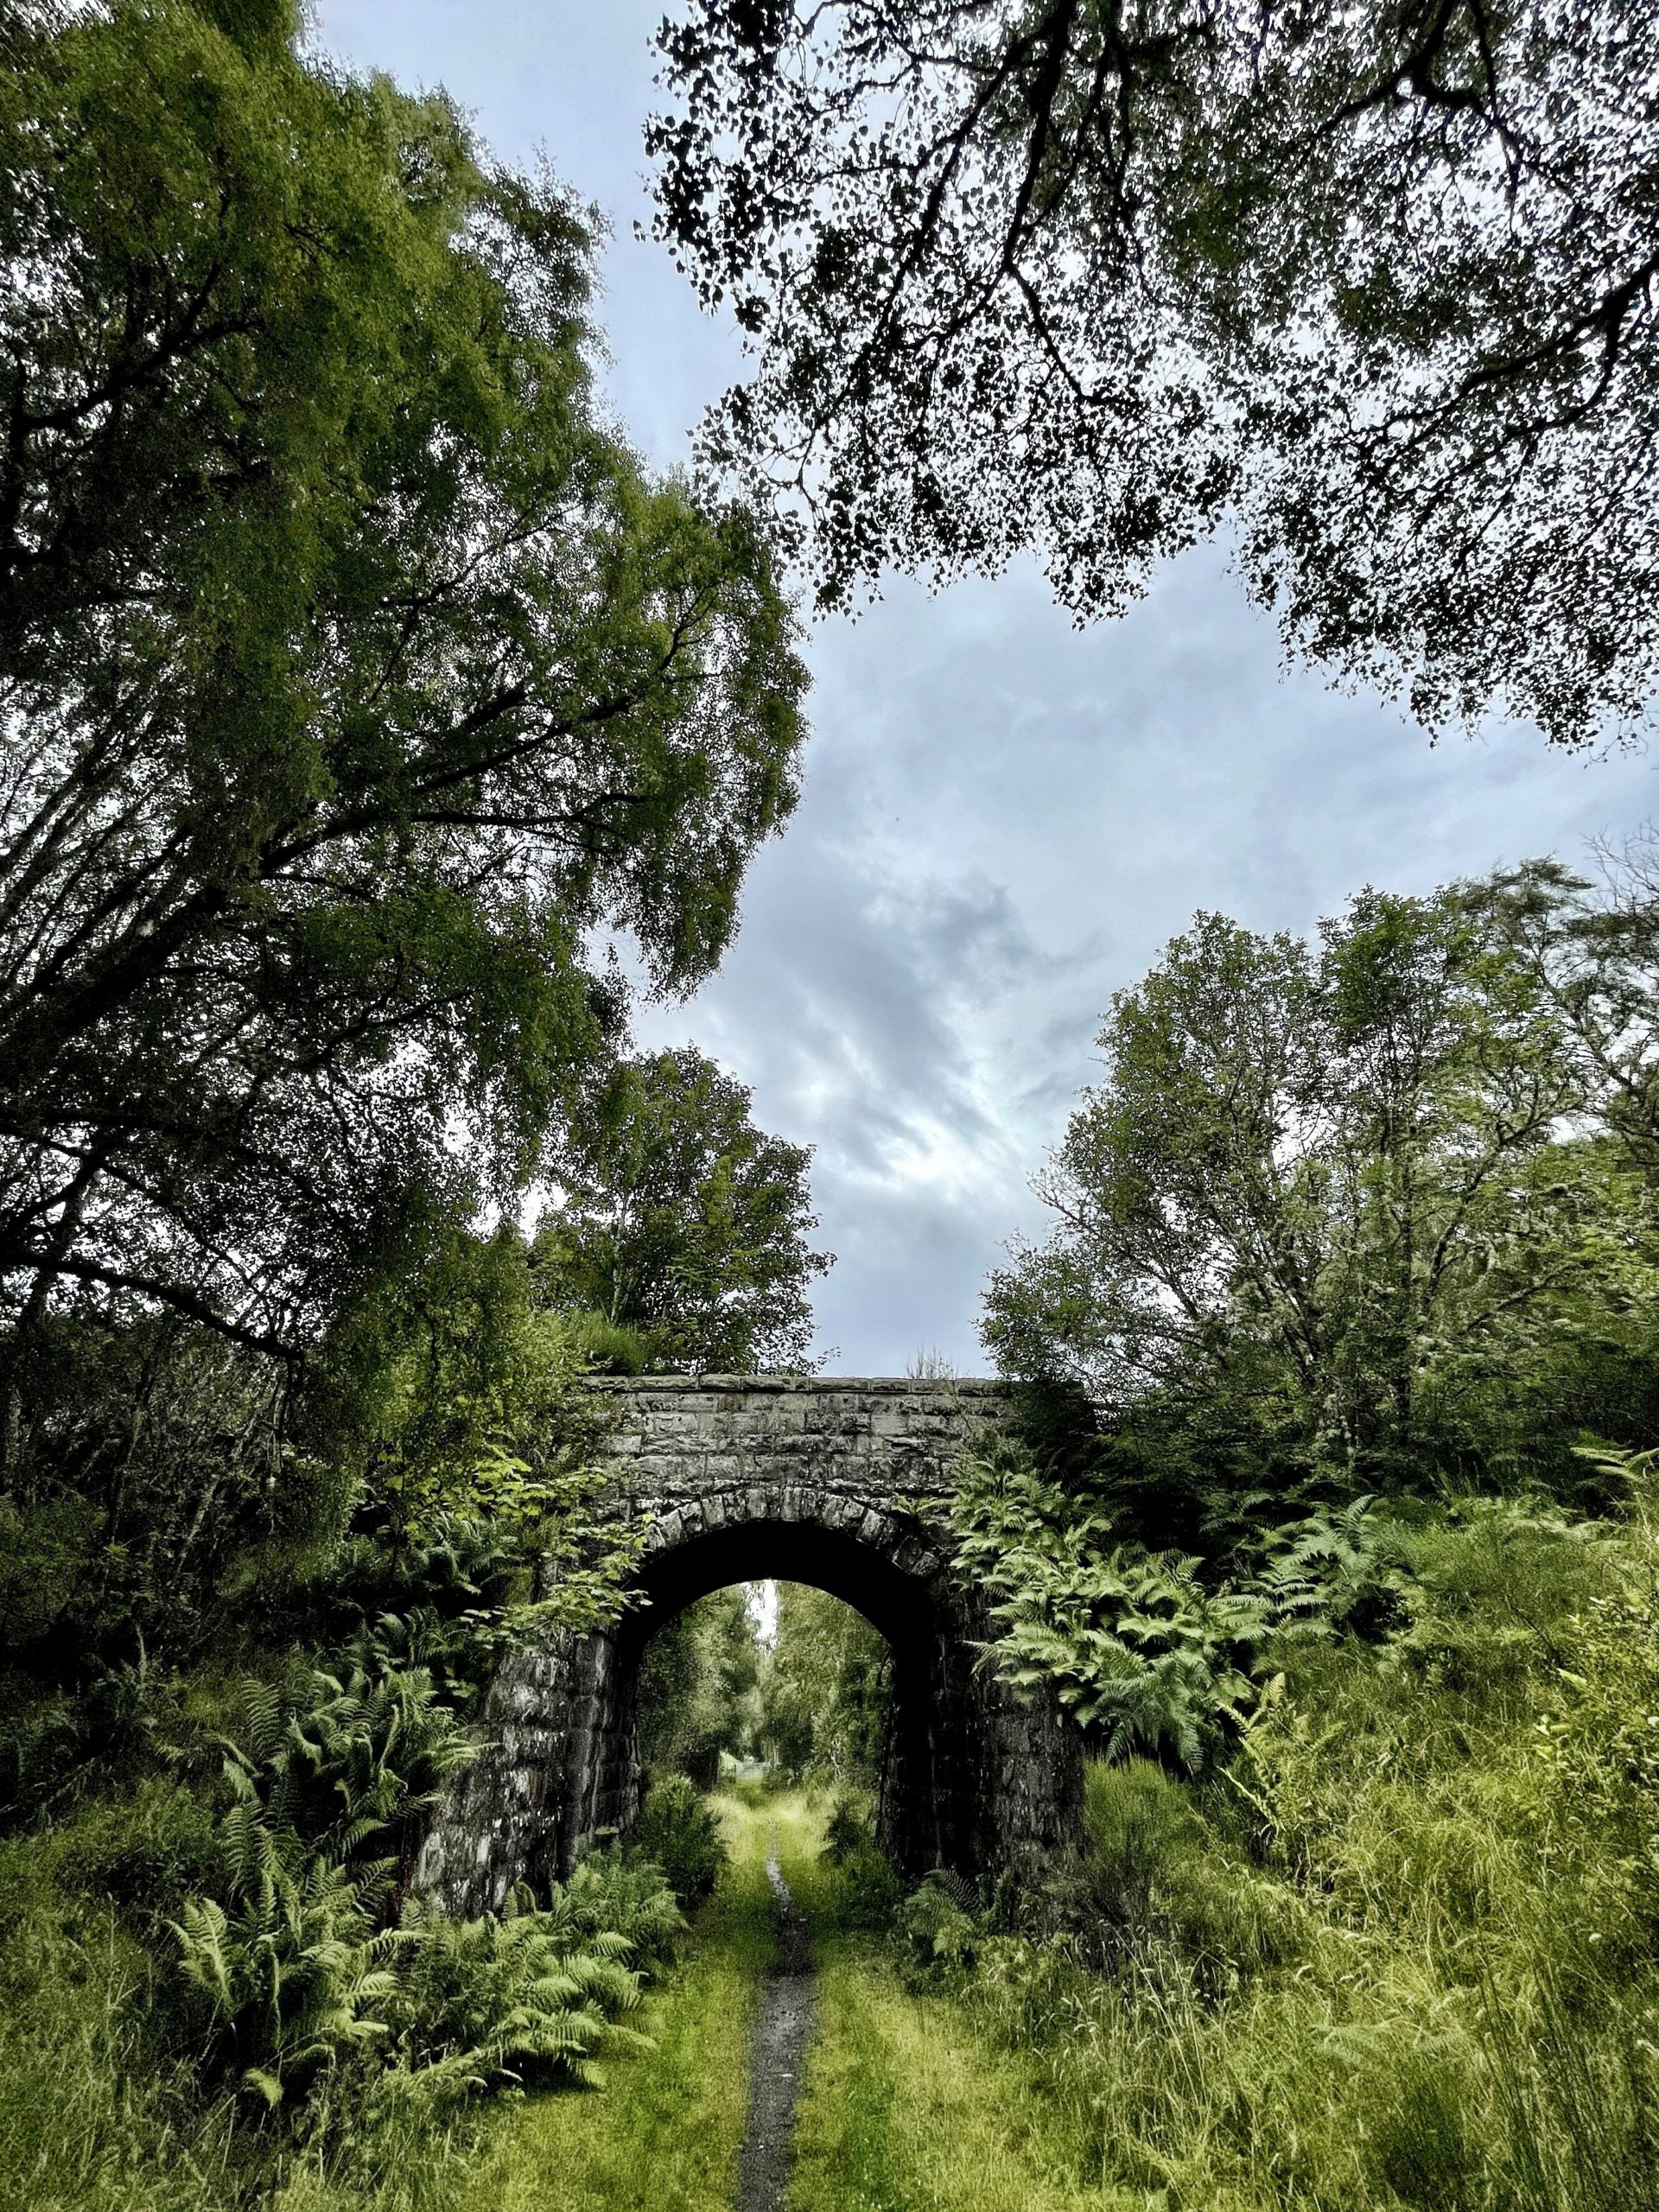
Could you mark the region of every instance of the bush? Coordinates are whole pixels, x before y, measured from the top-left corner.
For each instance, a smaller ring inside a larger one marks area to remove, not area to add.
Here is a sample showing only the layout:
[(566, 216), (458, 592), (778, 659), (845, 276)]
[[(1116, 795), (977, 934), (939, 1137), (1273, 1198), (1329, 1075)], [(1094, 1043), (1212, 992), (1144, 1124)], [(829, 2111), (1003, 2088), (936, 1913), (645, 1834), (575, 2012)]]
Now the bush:
[(846, 1851), (832, 1868), (825, 1889), (825, 1904), (835, 1926), (845, 1931), (885, 1932), (891, 1928), (904, 1895), (902, 1885), (889, 1860), (874, 1843), (865, 1839)]
[(874, 1848), (874, 1810), (867, 1798), (843, 1792), (835, 1799), (826, 1824), (822, 1855), (831, 1866), (838, 1866), (861, 1852)]
[(1304, 1916), (1294, 1889), (1253, 1865), (1247, 1851), (1206, 1815), (1195, 1791), (1147, 1760), (1133, 1758), (1118, 1764), (1094, 1760), (1085, 1770), (1084, 1847), (1050, 1891), (1056, 1918), (1071, 1930), (1081, 1955), (1105, 1966), (1152, 1938), (1169, 1942), (1205, 1976), (1238, 1974), (1292, 1956), (1305, 1936)]
[(1624, 1522), (1573, 1522), (1548, 1503), (1468, 1500), (1394, 1519), (1388, 1535), (1390, 1607), (1362, 1640), (1338, 1605), (1316, 1633), (1288, 1618), (1268, 1651), (1274, 1671), (1230, 1758), (1202, 1785), (1138, 1759), (1088, 1770), (1084, 1847), (1059, 1886), (1073, 1932), (1046, 1941), (964, 1929), (937, 1881), (905, 1909), (905, 1933), (918, 1958), (954, 1960), (948, 1981), (982, 2027), (1020, 2051), (1069, 2157), (1114, 2197), (1262, 2212), (1291, 2202), (1361, 2212), (1625, 2212), (1659, 2202), (1659, 1499), (1633, 1471), (1636, 1512)]
[(682, 1906), (709, 1894), (729, 1858), (712, 1807), (685, 1776), (671, 1774), (653, 1783), (645, 1796), (630, 1840), (633, 1855), (657, 1866)]
[(212, 1887), (221, 1869), (220, 1837), (211, 1808), (199, 1795), (167, 1778), (152, 1778), (121, 1796), (92, 1799), (79, 1810), (74, 1820), (53, 1835), (48, 1850), (60, 1885), (70, 1894), (113, 1904), (134, 1928), (148, 1936), (177, 1912), (183, 1899)]
[(591, 1884), (587, 1897), (556, 1890), (548, 1908), (537, 1910), (521, 1897), (501, 1916), (456, 1923), (416, 1910), (405, 1920), (413, 1950), (385, 2005), (387, 2022), (404, 2063), (453, 2087), (485, 2088), (543, 2082), (560, 2075), (591, 2082), (593, 2055), (607, 2042), (632, 2038), (613, 2024), (639, 2002), (639, 1976), (625, 1963), (634, 1947), (620, 1932), (591, 1927)]
[(672, 1891), (657, 1864), (648, 1860), (632, 1860), (608, 1852), (590, 1853), (575, 1869), (563, 1892), (575, 1926), (584, 1935), (611, 1931), (626, 1939), (637, 1962), (668, 1954), (687, 1924)]
[(970, 1886), (945, 1869), (935, 1869), (904, 1902), (897, 1913), (896, 1924), (914, 1962), (925, 1969), (964, 1967), (972, 1964), (983, 1933)]

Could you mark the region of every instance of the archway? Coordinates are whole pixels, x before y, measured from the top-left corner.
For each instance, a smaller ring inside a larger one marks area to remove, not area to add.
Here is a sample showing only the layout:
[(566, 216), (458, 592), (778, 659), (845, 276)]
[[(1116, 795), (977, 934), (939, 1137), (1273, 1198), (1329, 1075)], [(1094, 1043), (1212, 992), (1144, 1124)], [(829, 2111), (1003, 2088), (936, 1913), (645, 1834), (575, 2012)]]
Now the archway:
[(882, 1731), (878, 1790), (878, 1840), (901, 1872), (915, 1877), (937, 1864), (973, 1871), (994, 1854), (983, 1830), (972, 1655), (939, 1597), (938, 1575), (894, 1564), (891, 1545), (807, 1522), (756, 1520), (701, 1534), (646, 1558), (639, 1580), (640, 1600), (613, 1633), (613, 1710), (610, 1726), (594, 1737), (593, 1827), (627, 1830), (639, 1803), (638, 1690), (641, 1662), (655, 1632), (698, 1599), (734, 1583), (773, 1580), (809, 1585), (853, 1607), (881, 1636), (890, 1656), (891, 1681)]
[(1081, 1767), (1075, 1738), (1054, 1710), (1020, 1702), (996, 1673), (976, 1663), (989, 1627), (982, 1595), (958, 1575), (931, 1508), (949, 1489), (956, 1460), (1001, 1409), (995, 1384), (841, 1378), (666, 1377), (616, 1385), (618, 1497), (651, 1522), (632, 1607), (615, 1626), (583, 1637), (556, 1631), (505, 1662), (486, 1709), (487, 1745), (434, 1822), (416, 1881), (459, 1911), (499, 1909), (515, 1881), (559, 1879), (595, 1840), (627, 1832), (638, 1805), (637, 1710), (639, 1660), (652, 1628), (705, 1593), (734, 1582), (773, 1578), (810, 1583), (855, 1605), (887, 1639), (893, 1656), (893, 1686), (882, 1760), (881, 1842), (908, 1876), (942, 1864), (971, 1878), (1039, 1874), (1076, 1829)]

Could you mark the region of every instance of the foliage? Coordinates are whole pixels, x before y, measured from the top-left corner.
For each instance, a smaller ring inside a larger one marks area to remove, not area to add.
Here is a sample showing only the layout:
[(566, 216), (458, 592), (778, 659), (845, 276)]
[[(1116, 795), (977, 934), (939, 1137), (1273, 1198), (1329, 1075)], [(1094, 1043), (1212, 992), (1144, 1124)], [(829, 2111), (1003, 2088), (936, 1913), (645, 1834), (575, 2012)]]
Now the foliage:
[(728, 1859), (717, 1818), (708, 1801), (686, 1776), (671, 1773), (654, 1782), (647, 1790), (629, 1840), (633, 1853), (657, 1867), (680, 1904), (688, 1904), (710, 1892)]
[(543, 1294), (554, 1304), (596, 1314), (611, 1328), (636, 1331), (652, 1366), (734, 1372), (810, 1366), (811, 1315), (806, 1287), (832, 1262), (805, 1243), (816, 1224), (806, 1182), (810, 1151), (757, 1130), (749, 1119), (750, 1092), (690, 1046), (624, 1062), (560, 1173), (561, 1201), (542, 1221), (533, 1255)]
[(683, 1923), (657, 1871), (591, 1863), (539, 1909), (521, 1897), (505, 1918), (454, 1923), (420, 1904), (401, 1905), (416, 1838), (413, 1823), (467, 1749), (424, 1670), (385, 1665), (383, 1653), (369, 1647), (339, 1674), (316, 1673), (303, 1697), (258, 1681), (245, 1686), (243, 1726), (225, 1745), (230, 1803), (220, 1825), (221, 1873), (217, 1893), (185, 1901), (175, 1927), (183, 1974), (206, 2003), (215, 2069), (275, 2105), (308, 2094), (368, 2047), (407, 2077), (403, 2094), (437, 2102), (555, 2071), (589, 2079), (589, 2059), (612, 2032), (607, 2023), (637, 2001), (638, 1975), (623, 1962), (659, 1948)]
[(379, 1669), (360, 1658), (346, 1673), (316, 1672), (302, 1695), (257, 1681), (245, 1686), (242, 1728), (225, 1743), (224, 1776), (231, 1801), (220, 1824), (222, 1872), (219, 1894), (184, 1901), (175, 1929), (182, 1973), (207, 2005), (217, 2069), (275, 2104), (308, 2090), (316, 2074), (388, 2033), (383, 2010), (398, 1984), (395, 1961), (404, 1932), (387, 1924), (386, 1902), (400, 1851), (412, 1852), (414, 1817), (434, 1802), (442, 1781), (467, 1756), (452, 1714), (437, 1701), (429, 1674)]
[[(748, 2099), (751, 2054), (758, 2000), (776, 1944), (772, 1900), (764, 1869), (770, 1838), (779, 1821), (790, 1823), (793, 1808), (775, 1800), (753, 1810), (724, 1796), (720, 1808), (734, 1858), (715, 1893), (697, 1912), (696, 1939), (676, 1969), (631, 2018), (649, 2037), (648, 2048), (624, 2050), (607, 2063), (602, 2097), (531, 2097), (494, 2132), (465, 2201), (466, 2212), (619, 2212), (672, 2206), (676, 2212), (728, 2212), (735, 2198)], [(610, 1859), (585, 1860), (575, 1880), (596, 1864), (615, 1869)]]
[[(1411, 1521), (1382, 1512), (1370, 1497), (1255, 1529), (1224, 1564), (1148, 1549), (1122, 1536), (1123, 1514), (1108, 1491), (1084, 1496), (1046, 1479), (1017, 1443), (1004, 1442), (963, 1463), (947, 1512), (959, 1567), (992, 1601), (985, 1655), (1021, 1693), (1058, 1701), (1103, 1758), (1140, 1767), (1139, 1751), (1192, 1772), (1231, 1746), (1281, 1688), (1285, 1656), (1300, 1645), (1389, 1636), (1400, 1650), (1410, 1646), (1429, 1568)], [(1480, 1597), (1511, 1613), (1510, 1638), (1524, 1643), (1530, 1595), (1512, 1586), (1536, 1545), (1543, 1545), (1559, 1583), (1566, 1558), (1582, 1556), (1585, 1573), (1595, 1573), (1595, 1524), (1575, 1522), (1546, 1503), (1470, 1498), (1448, 1510), (1470, 1535), (1457, 1554), (1462, 1575), (1486, 1574)]]
[(992, 1278), (984, 1334), (1007, 1371), (1033, 1381), (1050, 1375), (1088, 1394), (1109, 1432), (1101, 1472), (1164, 1495), (1182, 1539), (1195, 1541), (1220, 1496), (1306, 1497), (1432, 1479), (1440, 1470), (1509, 1483), (1522, 1471), (1572, 1484), (1574, 1429), (1611, 1431), (1650, 1412), (1654, 1277), (1650, 1192), (1618, 1141), (1596, 1132), (1608, 1092), (1568, 1033), (1558, 1000), (1508, 929), (1492, 924), (1494, 887), (1475, 886), (1411, 900), (1365, 893), (1311, 945), (1202, 915), (1138, 987), (1118, 993), (1101, 1039), (1109, 1072), (1084, 1097), (1038, 1187), (1055, 1215), (1052, 1234)]
[(1271, 1616), (1262, 1597), (1243, 1591), (1205, 1592), (1193, 1560), (1117, 1541), (1107, 1514), (1086, 1510), (1042, 1477), (1017, 1449), (1005, 1446), (969, 1464), (952, 1495), (948, 1513), (958, 1564), (993, 1599), (990, 1616), (999, 1627), (988, 1651), (1018, 1689), (1055, 1698), (1109, 1757), (1137, 1747), (1161, 1751), (1189, 1769), (1202, 1764), (1223, 1721), (1238, 1719)]
[[(257, 2203), (280, 2211), (453, 2212), (479, 2162), (479, 2091), (537, 2070), (587, 2074), (588, 2051), (637, 2048), (639, 2038), (615, 2018), (633, 2014), (639, 1977), (622, 1961), (646, 1957), (680, 1923), (659, 1879), (643, 1870), (592, 1861), (539, 1912), (517, 1907), (505, 1921), (456, 1925), (415, 1910), (382, 1954), (389, 1980), (358, 2021), (378, 2020), (385, 2033), (340, 2040), (302, 2102), (291, 2065), (288, 2126), (273, 2126), (264, 2096), (218, 2094), (204, 2078), (198, 2018), (170, 2003), (135, 1921), (103, 1895), (99, 1870), (153, 1859), (156, 1808), (105, 1802), (40, 1838), (0, 1845), (0, 2074), (8, 2091), (0, 2116), (0, 2194), (7, 2203), (73, 2206), (76, 2212), (222, 2212), (228, 2204)], [(197, 1802), (174, 1785), (175, 1808)]]
[(264, 1665), (271, 1650), (327, 1649), (368, 1638), (393, 1660), (426, 1669), (456, 1713), (471, 1710), (504, 1643), (554, 1622), (582, 1629), (613, 1614), (643, 1531), (607, 1509), (601, 1452), (608, 1415), (582, 1389), (582, 1360), (563, 1323), (533, 1305), (524, 1240), (505, 1229), (492, 1237), (455, 1236), (414, 1281), (385, 1293), (340, 1330), (313, 1370), (302, 1403), (248, 1435), (235, 1428), (248, 1357), (207, 1331), (142, 1326), (131, 1333), (52, 1325), (64, 1357), (0, 1515), (10, 1541), (0, 1569), (0, 1723), (9, 1755), (9, 1815), (20, 1819), (63, 1790), (144, 1767), (185, 1669), (203, 1661)]
[(892, 1862), (868, 1835), (843, 1851), (831, 1862), (822, 1902), (823, 1911), (836, 1929), (844, 1933), (885, 1934), (892, 1929), (904, 1899), (903, 1885)]
[[(515, 1220), (531, 1180), (556, 1176), (628, 1087), (616, 1064), (628, 996), (607, 941), (626, 931), (654, 991), (688, 989), (721, 955), (747, 857), (792, 806), (804, 674), (766, 540), (751, 518), (645, 470), (604, 419), (593, 388), (592, 227), (560, 186), (491, 164), (449, 102), (360, 79), (307, 51), (290, 0), (128, 0), (6, 10), (0, 210), (7, 448), (0, 469), (0, 1815), (21, 1834), (0, 1870), (0, 2196), (23, 2204), (56, 2189), (50, 2080), (64, 2072), (64, 2201), (117, 2206), (435, 2207), (453, 2195), (473, 2093), (533, 2074), (582, 2073), (681, 1919), (649, 1867), (596, 1866), (506, 1920), (454, 1926), (410, 1898), (418, 1838), (505, 1644), (613, 1618), (643, 1534), (608, 1504), (589, 1318), (550, 1310)], [(701, 1313), (781, 1284), (741, 1239), (804, 1231), (804, 1159), (749, 1134), (754, 1173), (698, 1281)]]
[(929, 1967), (967, 1967), (972, 1963), (982, 1932), (969, 1903), (962, 1894), (962, 1885), (941, 1871), (930, 1873), (906, 1900), (898, 1915), (898, 1931), (918, 1961)]
[(1652, 2055), (1659, 1894), (1653, 1857), (1659, 1520), (1646, 1456), (1604, 1453), (1628, 1501), (1618, 1518), (1578, 1518), (1546, 1500), (1471, 1498), (1395, 1520), (1388, 1539), (1397, 1610), (1375, 1639), (1280, 1633), (1272, 1655), (1281, 1676), (1221, 1766), (1195, 1784), (1135, 1758), (1089, 1770), (1084, 1857), (1058, 1887), (1071, 1931), (1054, 1938), (990, 1935), (963, 1961), (935, 1969), (986, 2033), (1024, 2055), (1027, 2081), (1077, 2173), (1129, 2197), (1149, 2190), (1257, 2212), (1298, 2196), (1350, 2212), (1457, 2205), (1461, 2212), (1553, 2212), (1645, 2202), (1659, 2186), (1659, 2081)]
[(592, 2056), (622, 2036), (613, 2019), (638, 2005), (639, 1977), (624, 1964), (633, 1948), (626, 1934), (582, 1924), (588, 1916), (561, 1891), (543, 1910), (518, 1902), (503, 1914), (461, 1923), (415, 1914), (405, 1927), (419, 1939), (386, 2006), (404, 2063), (482, 2088), (541, 2082), (561, 2074), (586, 2083), (595, 2081)]
[(453, 108), (302, 58), (297, 8), (118, 3), (9, 20), (0, 229), (9, 420), (0, 642), (5, 730), (0, 1046), (11, 1080), (0, 1146), (0, 1278), (22, 1344), (48, 1308), (118, 1319), (169, 1311), (284, 1360), (311, 1346), (344, 1306), (417, 1266), (441, 1232), (556, 1160), (621, 1019), (620, 986), (594, 946), (607, 929), (630, 930), (655, 983), (678, 989), (709, 972), (730, 935), (744, 862), (791, 806), (802, 673), (765, 547), (750, 522), (647, 474), (599, 418), (589, 379), (591, 235), (562, 188), (488, 166)]
[(743, 1588), (732, 1586), (697, 1599), (652, 1635), (641, 1661), (639, 1681), (639, 1751), (647, 1776), (679, 1772), (702, 1789), (711, 1789), (719, 1778), (720, 1753), (741, 1753), (753, 1732), (754, 1694), (762, 1665), (755, 1618)]
[(760, 1739), (778, 1771), (797, 1781), (810, 1775), (827, 1779), (840, 1789), (873, 1789), (878, 1778), (881, 1737), (889, 1690), (889, 1653), (884, 1638), (862, 1616), (840, 1600), (808, 1585), (779, 1582), (776, 1632), (761, 1679)]
[(971, 1965), (982, 1932), (969, 1895), (964, 1895), (965, 1885), (942, 1869), (931, 1872), (905, 1901), (897, 1916), (897, 1930), (918, 1963), (929, 1967), (965, 1967)]
[(1618, 850), (1602, 853), (1599, 884), (1553, 860), (1535, 860), (1498, 874), (1477, 891), (1484, 918), (1528, 974), (1558, 1019), (1579, 1065), (1582, 1089), (1602, 1100), (1605, 1116), (1623, 1149), (1649, 1177), (1659, 1166), (1659, 1071), (1652, 1047), (1659, 1020), (1655, 955), (1659, 947), (1659, 835), (1649, 827)]
[(595, 1937), (611, 1932), (625, 1940), (633, 1958), (642, 1963), (669, 1956), (687, 1923), (671, 1889), (653, 1864), (612, 1851), (590, 1853), (580, 1862), (561, 1891), (562, 1907), (578, 1936)]
[(1659, 166), (1659, 31), (1649, 10), (1609, 0), (1572, 11), (1491, 0), (1349, 9), (1154, 0), (1132, 10), (1051, 0), (1018, 6), (690, 0), (658, 36), (674, 105), (646, 134), (658, 160), (658, 226), (709, 308), (728, 302), (756, 352), (755, 374), (716, 410), (707, 443), (810, 517), (823, 598), (836, 604), (893, 563), (938, 576), (1038, 554), (1062, 602), (1083, 618), (1120, 610), (1157, 559), (1224, 532), (1255, 598), (1274, 611), (1291, 648), (1351, 677), (1408, 689), (1414, 711), (1433, 724), (1503, 709), (1567, 744), (1644, 719), (1659, 655), (1646, 581), (1655, 516), (1649, 463), (1656, 369), (1650, 211)]
[(824, 1828), (822, 1854), (829, 1866), (836, 1866), (874, 1842), (874, 1808), (867, 1798), (856, 1798), (843, 1791), (833, 1799)]
[(396, 1987), (394, 1931), (376, 1929), (360, 1878), (285, 1836), (265, 1839), (257, 1876), (228, 1910), (213, 1898), (186, 1901), (177, 1929), (181, 1972), (203, 1999), (219, 2033), (215, 2057), (223, 2069), (274, 2107), (296, 2092), (302, 2097), (321, 2069), (335, 2065), (387, 2033), (380, 2013)]

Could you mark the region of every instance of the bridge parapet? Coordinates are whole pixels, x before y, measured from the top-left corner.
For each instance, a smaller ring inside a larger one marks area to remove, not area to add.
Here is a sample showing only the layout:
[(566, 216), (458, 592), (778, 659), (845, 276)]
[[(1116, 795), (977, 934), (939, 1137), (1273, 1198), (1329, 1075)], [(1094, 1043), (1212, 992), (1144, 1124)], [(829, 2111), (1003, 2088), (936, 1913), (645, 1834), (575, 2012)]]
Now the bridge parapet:
[(995, 1419), (1006, 1398), (1006, 1386), (993, 1380), (711, 1376), (607, 1378), (595, 1386), (618, 1405), (619, 1426), (608, 1446), (622, 1487), (642, 1509), (727, 1488), (790, 1481), (859, 1496), (939, 1496), (948, 1491), (955, 1463)]

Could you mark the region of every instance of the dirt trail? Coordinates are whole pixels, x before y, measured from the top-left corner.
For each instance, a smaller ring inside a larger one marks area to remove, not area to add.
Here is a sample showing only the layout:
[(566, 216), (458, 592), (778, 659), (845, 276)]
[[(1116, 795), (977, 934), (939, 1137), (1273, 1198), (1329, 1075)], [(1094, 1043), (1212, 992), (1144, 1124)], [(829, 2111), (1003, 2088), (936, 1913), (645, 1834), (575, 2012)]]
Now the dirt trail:
[(803, 2057), (813, 2022), (817, 1991), (804, 1920), (791, 1896), (779, 1867), (774, 1837), (766, 1867), (774, 1896), (779, 1935), (778, 1967), (762, 1990), (754, 2044), (749, 2102), (734, 2212), (780, 2212), (788, 2174)]

